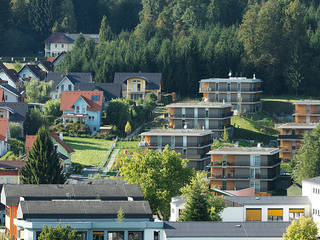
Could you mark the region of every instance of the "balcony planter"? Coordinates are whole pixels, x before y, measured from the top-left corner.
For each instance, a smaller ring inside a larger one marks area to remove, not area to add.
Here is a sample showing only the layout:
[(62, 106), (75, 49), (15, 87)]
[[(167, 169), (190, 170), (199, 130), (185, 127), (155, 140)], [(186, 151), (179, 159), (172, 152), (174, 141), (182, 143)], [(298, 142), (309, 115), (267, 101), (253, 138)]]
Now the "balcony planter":
[(222, 162), (220, 161), (215, 161), (214, 160), (213, 165), (219, 165), (217, 166), (222, 165)]

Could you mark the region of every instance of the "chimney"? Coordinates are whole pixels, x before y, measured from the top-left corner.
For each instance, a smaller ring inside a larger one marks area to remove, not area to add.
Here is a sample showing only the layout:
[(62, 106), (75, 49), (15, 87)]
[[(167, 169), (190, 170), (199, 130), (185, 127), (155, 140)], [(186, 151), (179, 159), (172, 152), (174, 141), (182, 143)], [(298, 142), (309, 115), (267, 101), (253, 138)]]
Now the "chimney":
[(62, 142), (63, 140), (63, 132), (60, 132), (59, 134), (59, 138)]

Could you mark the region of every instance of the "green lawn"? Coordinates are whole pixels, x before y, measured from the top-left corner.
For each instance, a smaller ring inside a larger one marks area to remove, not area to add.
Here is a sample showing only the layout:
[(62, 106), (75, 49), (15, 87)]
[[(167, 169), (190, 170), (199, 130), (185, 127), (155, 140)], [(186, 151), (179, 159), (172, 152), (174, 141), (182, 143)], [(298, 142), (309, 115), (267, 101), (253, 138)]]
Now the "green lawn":
[(91, 166), (95, 166), (97, 167), (101, 165), (106, 157), (109, 149), (110, 149), (112, 145), (112, 141), (110, 140), (99, 139), (89, 138), (69, 137), (65, 136), (67, 137), (64, 137), (64, 141), (68, 143), (75, 151), (72, 155), (72, 162), (78, 163), (82, 165)]

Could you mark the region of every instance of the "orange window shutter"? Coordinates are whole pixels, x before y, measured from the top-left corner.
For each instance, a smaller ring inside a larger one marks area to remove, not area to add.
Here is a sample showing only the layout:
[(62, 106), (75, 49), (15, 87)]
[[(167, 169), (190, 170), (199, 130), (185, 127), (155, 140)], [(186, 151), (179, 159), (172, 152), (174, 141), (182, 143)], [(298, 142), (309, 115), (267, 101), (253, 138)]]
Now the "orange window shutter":
[(261, 209), (246, 209), (246, 221), (261, 221)]
[(304, 209), (290, 209), (289, 212), (292, 213), (304, 213)]
[(283, 209), (268, 209), (268, 216), (283, 216)]

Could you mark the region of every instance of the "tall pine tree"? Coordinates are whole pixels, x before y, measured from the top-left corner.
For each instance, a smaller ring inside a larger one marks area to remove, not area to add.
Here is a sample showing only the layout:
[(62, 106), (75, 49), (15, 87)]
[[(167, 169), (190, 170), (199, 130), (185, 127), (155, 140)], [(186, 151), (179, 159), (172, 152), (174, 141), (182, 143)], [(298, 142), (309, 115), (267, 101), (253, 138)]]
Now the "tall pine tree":
[(102, 43), (105, 41), (108, 41), (112, 39), (113, 38), (113, 34), (111, 29), (108, 23), (107, 18), (106, 16), (103, 16), (101, 23), (101, 25), (99, 33), (99, 42)]
[(65, 182), (65, 178), (62, 167), (60, 163), (58, 155), (54, 147), (54, 145), (45, 127), (41, 127), (38, 132), (36, 139), (30, 151), (27, 156), (27, 160), (25, 166), (21, 170), (21, 182), (24, 184), (61, 184)]

